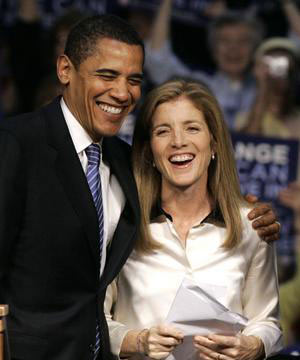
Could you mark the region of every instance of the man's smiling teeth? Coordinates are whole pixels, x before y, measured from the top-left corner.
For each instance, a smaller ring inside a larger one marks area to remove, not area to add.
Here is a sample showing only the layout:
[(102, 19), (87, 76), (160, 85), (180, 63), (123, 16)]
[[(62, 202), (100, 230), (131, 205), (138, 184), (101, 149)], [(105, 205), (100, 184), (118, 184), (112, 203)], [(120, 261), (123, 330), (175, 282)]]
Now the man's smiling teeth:
[(118, 114), (121, 113), (122, 109), (123, 108), (119, 108), (112, 106), (111, 106), (104, 104), (99, 104), (99, 106), (103, 111), (114, 114)]
[(172, 162), (183, 162), (191, 160), (195, 157), (194, 156), (190, 154), (183, 154), (179, 155), (175, 155), (171, 156), (169, 160)]

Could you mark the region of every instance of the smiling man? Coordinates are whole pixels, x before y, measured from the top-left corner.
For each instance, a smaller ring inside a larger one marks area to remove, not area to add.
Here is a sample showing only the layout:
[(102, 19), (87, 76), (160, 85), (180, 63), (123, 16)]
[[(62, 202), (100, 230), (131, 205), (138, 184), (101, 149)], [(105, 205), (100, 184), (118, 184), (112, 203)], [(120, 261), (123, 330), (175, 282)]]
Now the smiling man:
[(134, 107), (141, 94), (142, 68), (144, 54), (141, 45), (136, 45), (128, 44), (115, 39), (107, 38), (103, 38), (96, 41), (95, 45), (94, 54), (83, 61), (80, 65), (76, 63), (76, 59), (73, 59), (72, 44), (67, 44), (66, 50), (66, 54), (59, 57), (58, 62), (58, 73), (61, 83), (65, 85), (65, 89), (63, 98), (68, 108), (72, 113), (80, 124), (91, 137), (94, 141), (98, 141), (101, 137), (115, 135), (119, 130), (125, 117)]
[(130, 159), (129, 146), (114, 136), (118, 132), (126, 115), (133, 109), (140, 97), (144, 55), (143, 44), (135, 31), (125, 22), (115, 16), (104, 15), (87, 18), (75, 26), (69, 35), (64, 54), (58, 57), (57, 74), (64, 88), (62, 97), (57, 98), (49, 105), (34, 113), (22, 115), (4, 122), (0, 131), (1, 162), (0, 166), (0, 303), (8, 303), (10, 310), (8, 327), (12, 359), (28, 360), (67, 360), (110, 359), (108, 335), (102, 308), (106, 287), (118, 273), (133, 247), (139, 220), (139, 209), (135, 185), (130, 169)]

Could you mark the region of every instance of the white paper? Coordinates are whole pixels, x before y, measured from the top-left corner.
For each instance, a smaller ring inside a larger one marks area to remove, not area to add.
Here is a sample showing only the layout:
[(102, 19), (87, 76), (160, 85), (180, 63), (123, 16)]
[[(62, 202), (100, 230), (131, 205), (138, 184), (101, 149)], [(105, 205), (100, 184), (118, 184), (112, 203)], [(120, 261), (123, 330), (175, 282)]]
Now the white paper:
[(207, 335), (212, 333), (226, 335), (234, 335), (244, 328), (248, 320), (241, 315), (230, 311), (209, 294), (208, 284), (205, 284), (205, 292), (199, 283), (197, 284), (189, 279), (185, 278), (182, 283), (177, 293), (165, 322), (172, 324), (177, 328), (183, 331), (184, 335), (184, 339), (183, 343), (176, 347), (172, 354), (166, 360), (192, 360), (196, 359), (196, 350), (193, 345), (193, 337), (196, 335)]

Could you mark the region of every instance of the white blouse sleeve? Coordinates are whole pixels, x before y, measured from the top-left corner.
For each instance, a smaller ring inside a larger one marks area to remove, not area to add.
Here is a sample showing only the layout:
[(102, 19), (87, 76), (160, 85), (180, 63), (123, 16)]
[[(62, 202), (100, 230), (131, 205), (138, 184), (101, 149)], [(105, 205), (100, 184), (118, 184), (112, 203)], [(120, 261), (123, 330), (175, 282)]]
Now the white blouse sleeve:
[(108, 286), (107, 290), (104, 304), (104, 308), (106, 319), (108, 325), (110, 341), (111, 349), (112, 353), (119, 359), (119, 356), (123, 340), (126, 335), (128, 331), (133, 330), (122, 323), (113, 320), (113, 315), (114, 305), (116, 301), (117, 297), (117, 280), (115, 280)]
[[(249, 320), (247, 325), (242, 334), (258, 336), (264, 343), (266, 358), (273, 353), (279, 351), (282, 347), (282, 335), (279, 322), (279, 302), (278, 287), (275, 248), (273, 244), (267, 244), (266, 242), (259, 240), (258, 245), (254, 254), (245, 282), (242, 301), (243, 302), (244, 314)], [(257, 236), (255, 232), (251, 229), (251, 236)], [(256, 239), (249, 239), (254, 241)]]

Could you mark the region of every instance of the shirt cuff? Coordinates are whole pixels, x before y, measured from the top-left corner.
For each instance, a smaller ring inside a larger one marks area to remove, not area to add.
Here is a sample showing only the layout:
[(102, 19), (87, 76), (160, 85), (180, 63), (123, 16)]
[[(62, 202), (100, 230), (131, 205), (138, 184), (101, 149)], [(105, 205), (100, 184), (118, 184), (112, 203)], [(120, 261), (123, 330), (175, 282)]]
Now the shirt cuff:
[(118, 326), (114, 326), (109, 328), (109, 335), (110, 339), (111, 351), (116, 358), (120, 360), (120, 355), (121, 347), (123, 340), (128, 332), (133, 329), (130, 328), (124, 325), (120, 325)]
[(266, 358), (273, 354), (278, 352), (283, 348), (282, 335), (281, 331), (276, 327), (268, 326), (267, 325), (261, 326), (262, 325), (258, 326), (259, 325), (253, 326), (254, 325), (247, 327), (246, 327), (242, 333), (245, 335), (250, 336), (255, 336), (259, 337), (262, 341), (264, 345), (265, 353)]

